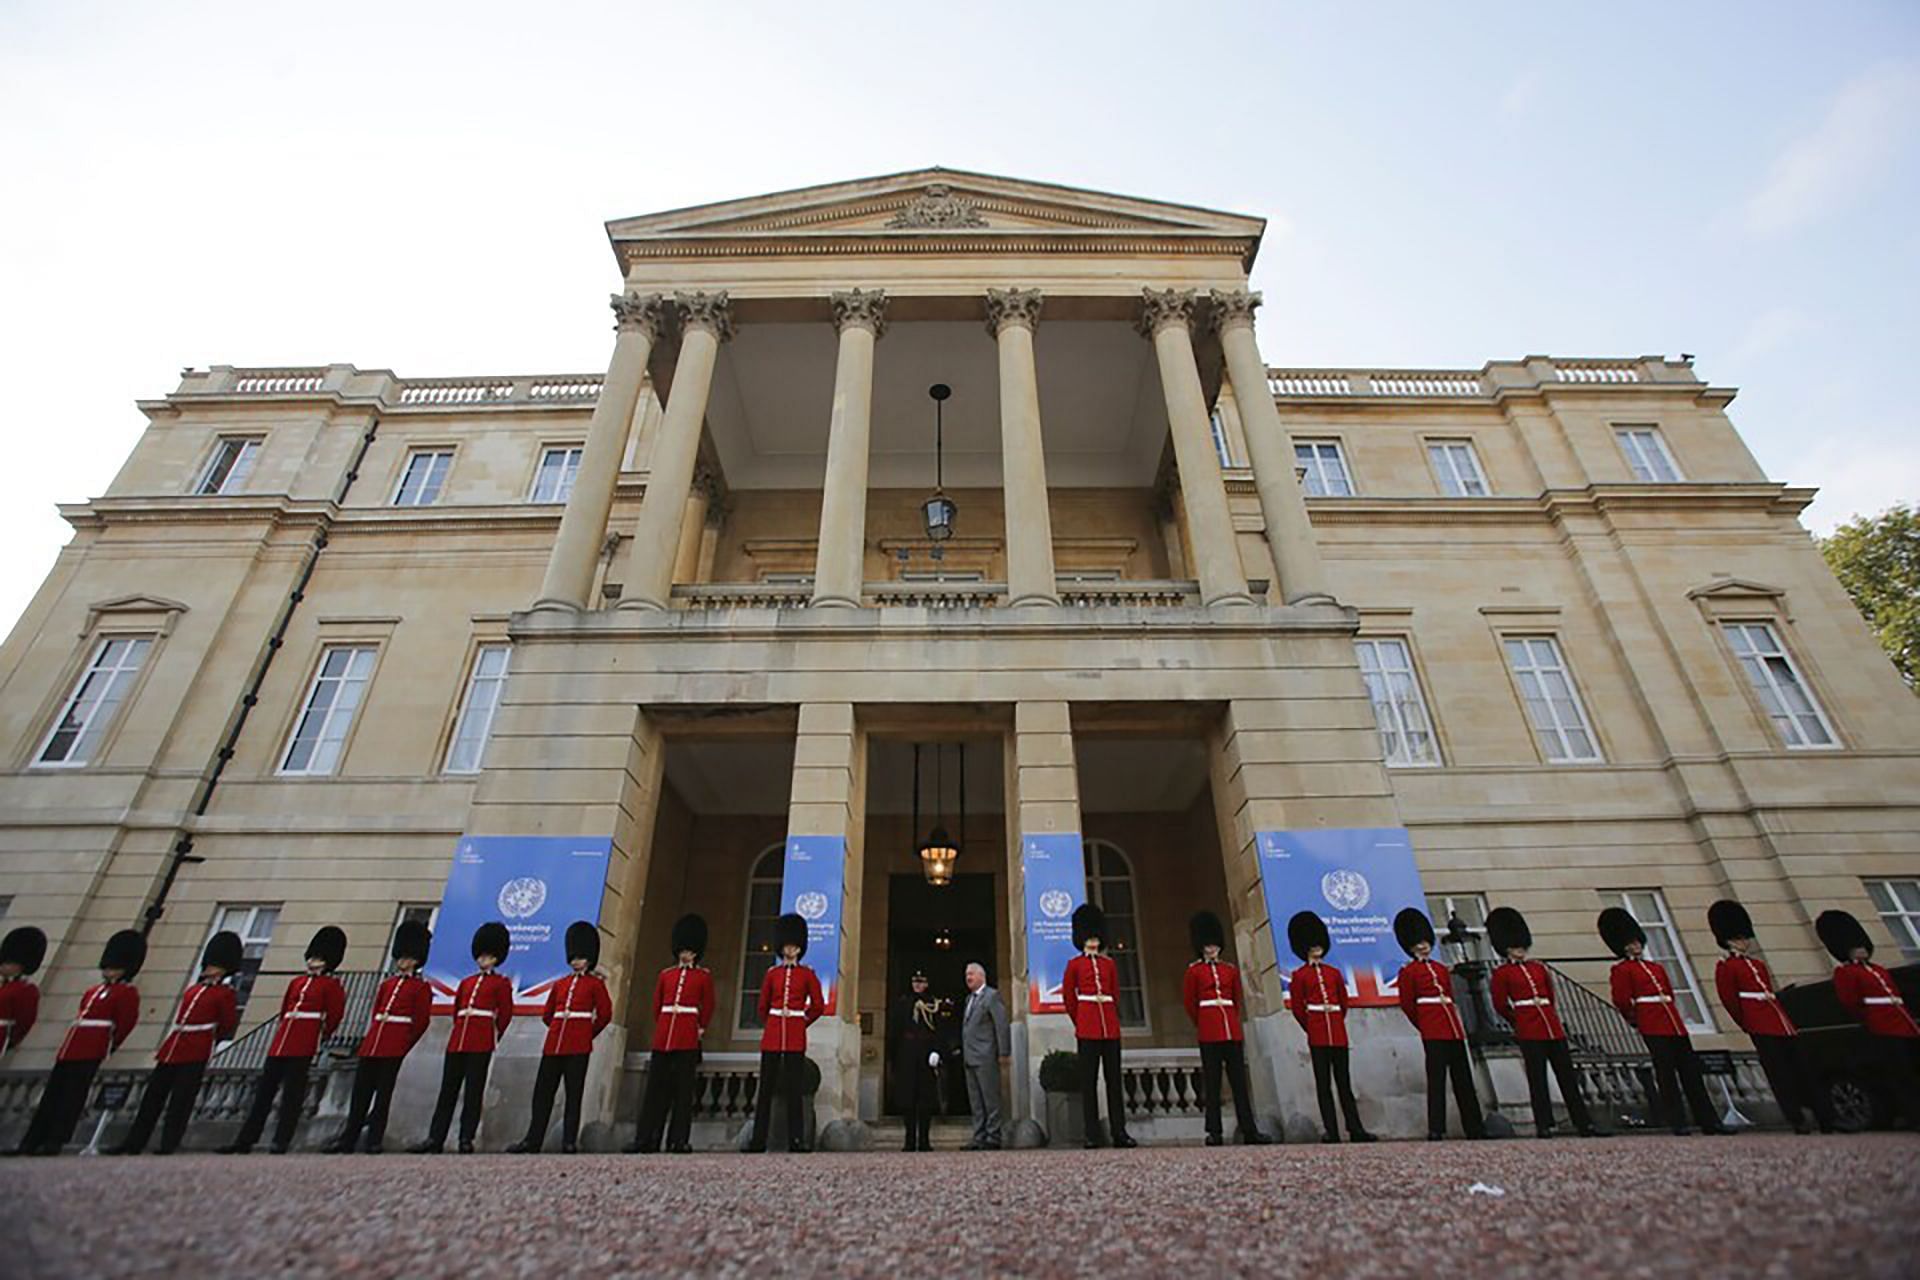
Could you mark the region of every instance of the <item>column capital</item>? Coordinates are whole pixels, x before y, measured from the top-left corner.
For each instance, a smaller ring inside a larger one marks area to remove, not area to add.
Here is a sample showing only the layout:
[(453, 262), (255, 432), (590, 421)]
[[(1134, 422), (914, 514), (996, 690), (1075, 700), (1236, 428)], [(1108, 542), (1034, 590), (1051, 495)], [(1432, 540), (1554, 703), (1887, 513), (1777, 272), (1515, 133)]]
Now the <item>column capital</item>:
[(1150, 338), (1162, 329), (1174, 325), (1190, 329), (1198, 298), (1196, 290), (1156, 290), (1146, 287), (1142, 292), (1142, 312), (1137, 322), (1137, 327), (1142, 336)]
[(730, 299), (726, 290), (710, 292), (679, 292), (675, 294), (675, 305), (685, 327), (707, 330), (718, 342), (725, 342), (733, 336), (734, 329)]
[(989, 289), (986, 294), (987, 332), (997, 338), (1002, 327), (1012, 324), (1023, 325), (1031, 331), (1036, 330), (1043, 301), (1042, 293), (1037, 289), (1008, 288), (1004, 289)]
[(1211, 313), (1214, 326), (1222, 332), (1237, 325), (1254, 326), (1254, 311), (1263, 303), (1261, 292), (1242, 289), (1226, 290), (1210, 290)]
[(871, 331), (876, 339), (884, 335), (886, 324), (885, 315), (888, 299), (884, 290), (863, 291), (856, 287), (852, 290), (829, 294), (835, 332), (843, 332), (850, 327), (863, 327)]
[(642, 331), (650, 342), (657, 342), (661, 336), (668, 319), (665, 299), (658, 293), (644, 295), (629, 292), (610, 296), (610, 304), (616, 319), (615, 332), (634, 330)]

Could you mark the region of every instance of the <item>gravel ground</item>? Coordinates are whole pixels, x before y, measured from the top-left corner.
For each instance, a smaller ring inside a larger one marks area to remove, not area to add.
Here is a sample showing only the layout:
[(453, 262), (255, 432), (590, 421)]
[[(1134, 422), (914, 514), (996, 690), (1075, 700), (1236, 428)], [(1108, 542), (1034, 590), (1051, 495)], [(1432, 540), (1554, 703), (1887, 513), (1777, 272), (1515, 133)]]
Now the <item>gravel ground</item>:
[[(1825, 1138), (1775, 1135), (1354, 1146), (908, 1154), (464, 1157), (209, 1156), (0, 1160), (0, 1275), (31, 1277), (342, 1275), (369, 1277), (688, 1274), (885, 1276), (1250, 1275), (1404, 1277), (1410, 1274), (1920, 1277), (1920, 1136), (1882, 1134)], [(1505, 1190), (1502, 1196), (1468, 1191), (1475, 1182)]]

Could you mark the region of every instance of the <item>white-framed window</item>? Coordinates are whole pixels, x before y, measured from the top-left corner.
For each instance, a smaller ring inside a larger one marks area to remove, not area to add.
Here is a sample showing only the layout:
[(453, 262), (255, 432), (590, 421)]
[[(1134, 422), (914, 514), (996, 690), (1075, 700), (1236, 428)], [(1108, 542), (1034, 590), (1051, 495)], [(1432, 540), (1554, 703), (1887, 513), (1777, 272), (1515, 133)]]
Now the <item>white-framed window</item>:
[(534, 503), (564, 503), (568, 501), (577, 476), (583, 451), (582, 446), (551, 446), (544, 449), (534, 480), (530, 500)]
[(193, 491), (195, 495), (204, 496), (235, 493), (243, 488), (254, 466), (262, 440), (258, 437), (220, 437), (207, 463), (196, 482)]
[(1355, 640), (1357, 660), (1372, 704), (1385, 762), (1390, 766), (1434, 766), (1442, 763), (1437, 739), (1413, 662), (1409, 642), (1400, 637), (1363, 637)]
[(1666, 970), (1674, 988), (1675, 999), (1687, 1028), (1692, 1032), (1711, 1033), (1716, 1029), (1701, 993), (1700, 986), (1679, 938), (1663, 895), (1658, 889), (1629, 889), (1603, 894), (1609, 905), (1622, 906), (1638, 922), (1647, 936), (1646, 958), (1659, 962)]
[(1466, 497), (1487, 496), (1490, 491), (1473, 445), (1469, 439), (1428, 441), (1427, 452), (1441, 493), (1447, 496)]
[(240, 937), (242, 945), (242, 962), (239, 970), (231, 979), (238, 1007), (244, 1010), (270, 944), (281, 909), (281, 904), (219, 904), (216, 908), (203, 948), (216, 932), (231, 931)]
[(1920, 879), (1866, 880), (1865, 886), (1881, 918), (1898, 945), (1904, 959), (1908, 961), (1920, 961)]
[(762, 1024), (756, 1008), (764, 974), (778, 959), (773, 946), (775, 923), (780, 913), (785, 847), (783, 842), (770, 845), (757, 857), (749, 875), (741, 960), (737, 1030), (743, 1033), (759, 1030)]
[(1437, 936), (1436, 950), (1443, 961), (1450, 963), (1457, 959), (1444, 940), (1449, 930), (1449, 922), (1455, 915), (1459, 918), (1469, 939), (1467, 960), (1493, 960), (1487, 944), (1485, 922), (1488, 909), (1485, 895), (1480, 893), (1426, 894), (1427, 911)]
[(1753, 690), (1787, 748), (1825, 748), (1839, 745), (1831, 726), (1771, 624), (1763, 622), (1728, 622), (1721, 624), (1729, 644)]
[(80, 767), (90, 762), (107, 734), (136, 679), (152, 644), (152, 636), (111, 636), (100, 639), (84, 672), (75, 684), (34, 760), (35, 765), (51, 767)]
[(383, 956), (383, 964), (390, 963), (393, 945), (401, 925), (410, 921), (425, 925), (430, 932), (436, 931), (441, 904), (435, 903), (402, 903), (398, 905)]
[(1354, 489), (1341, 446), (1338, 440), (1297, 440), (1294, 445), (1297, 467), (1305, 467), (1303, 486), (1307, 496), (1353, 496)]
[(334, 772), (375, 663), (376, 649), (371, 645), (331, 645), (324, 648), (278, 769), (281, 774), (324, 775)]
[(410, 453), (392, 500), (394, 506), (423, 506), (435, 503), (441, 492), (453, 458), (453, 451), (421, 449)]
[(1660, 429), (1650, 426), (1624, 426), (1615, 428), (1616, 438), (1635, 478), (1642, 483), (1678, 483), (1684, 478), (1666, 445)]
[(478, 646), (447, 755), (444, 771), (451, 773), (473, 773), (479, 771), (495, 714), (500, 703), (508, 675), (510, 645), (489, 643)]
[(1601, 761), (1602, 753), (1556, 638), (1552, 636), (1505, 636), (1504, 647), (1543, 758), (1554, 763)]
[(1144, 1030), (1149, 1027), (1143, 975), (1144, 969), (1137, 923), (1137, 897), (1130, 859), (1118, 845), (1101, 837), (1083, 840), (1086, 875), (1086, 900), (1104, 911), (1110, 936), (1102, 939), (1103, 950), (1115, 960), (1119, 988), (1116, 1005), (1121, 1027)]
[(1230, 445), (1221, 410), (1216, 407), (1211, 411), (1209, 420), (1212, 439), (1220, 465), (1224, 467), (1234, 466)]

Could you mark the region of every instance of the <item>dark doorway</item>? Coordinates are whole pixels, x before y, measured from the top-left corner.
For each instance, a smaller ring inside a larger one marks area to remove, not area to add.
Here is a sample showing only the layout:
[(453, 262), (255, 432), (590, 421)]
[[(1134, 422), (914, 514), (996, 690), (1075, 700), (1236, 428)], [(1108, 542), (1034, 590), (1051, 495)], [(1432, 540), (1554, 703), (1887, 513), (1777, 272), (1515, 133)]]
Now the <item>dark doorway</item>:
[[(989, 984), (998, 985), (994, 881), (992, 874), (957, 874), (950, 885), (934, 888), (919, 874), (893, 874), (889, 888), (887, 988), (889, 1017), (896, 998), (909, 990), (908, 980), (917, 968), (929, 974), (931, 994), (952, 1000), (956, 1020), (965, 1000), (965, 966), (976, 961), (986, 967)], [(967, 1112), (965, 1081), (957, 1065), (942, 1071), (944, 1090), (942, 1114), (964, 1116)], [(894, 1038), (889, 1027), (885, 1076), (885, 1112), (890, 1115), (902, 1114), (898, 1066), (894, 1060)]]

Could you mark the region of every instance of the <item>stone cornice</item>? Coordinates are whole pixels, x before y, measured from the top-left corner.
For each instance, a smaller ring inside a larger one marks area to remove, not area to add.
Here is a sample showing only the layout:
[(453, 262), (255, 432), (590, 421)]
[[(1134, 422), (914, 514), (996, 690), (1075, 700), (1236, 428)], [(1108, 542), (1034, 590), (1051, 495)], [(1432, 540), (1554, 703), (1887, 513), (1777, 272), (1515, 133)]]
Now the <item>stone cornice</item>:
[[(1578, 489), (1559, 489), (1537, 494), (1486, 498), (1406, 497), (1309, 497), (1306, 501), (1314, 526), (1421, 526), (1521, 524), (1581, 515), (1636, 511), (1657, 512), (1743, 511), (1795, 517), (1813, 500), (1814, 490), (1775, 484), (1688, 484), (1668, 485), (1596, 485)], [(1228, 485), (1232, 493), (1253, 493), (1251, 481)]]
[(863, 255), (917, 255), (940, 256), (1003, 255), (1213, 256), (1230, 258), (1248, 268), (1257, 240), (1248, 237), (1181, 234), (1145, 234), (1138, 232), (1044, 231), (1023, 228), (1017, 231), (936, 232), (903, 230), (859, 233), (821, 232), (781, 235), (691, 234), (617, 243), (616, 249), (623, 272), (640, 262), (671, 260), (724, 260)]

